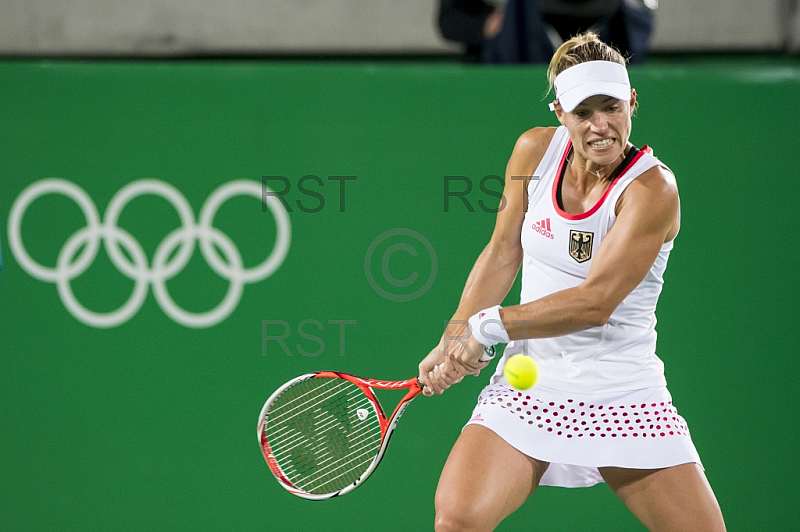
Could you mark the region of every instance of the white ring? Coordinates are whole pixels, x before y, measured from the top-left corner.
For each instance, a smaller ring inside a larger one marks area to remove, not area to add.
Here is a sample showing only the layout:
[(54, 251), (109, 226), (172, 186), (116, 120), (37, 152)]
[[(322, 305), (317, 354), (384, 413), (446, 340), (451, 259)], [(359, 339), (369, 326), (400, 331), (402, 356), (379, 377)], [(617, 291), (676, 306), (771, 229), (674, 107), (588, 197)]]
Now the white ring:
[(118, 191), (110, 201), (104, 216), (104, 226), (106, 230), (105, 248), (115, 266), (125, 275), (135, 280), (144, 275), (151, 281), (155, 278), (165, 277), (169, 278), (175, 275), (187, 265), (194, 249), (194, 235), (184, 232), (189, 235), (184, 239), (183, 244), (173, 261), (171, 269), (169, 263), (164, 270), (156, 269), (148, 270), (146, 261), (144, 270), (139, 271), (131, 267), (122, 253), (116, 243), (116, 233), (118, 228), (117, 223), (122, 210), (134, 199), (142, 195), (155, 195), (166, 199), (175, 209), (178, 214), (182, 224), (182, 229), (194, 228), (194, 215), (191, 207), (185, 197), (173, 186), (161, 181), (150, 179), (142, 179), (128, 184)]
[[(240, 274), (229, 278), (230, 283), (229, 288), (222, 302), (215, 308), (203, 313), (194, 313), (187, 311), (176, 304), (169, 294), (164, 278), (159, 277), (153, 280), (153, 289), (154, 295), (160, 306), (173, 320), (187, 327), (196, 328), (205, 328), (220, 322), (228, 316), (236, 308), (243, 292), (243, 282)], [(209, 232), (203, 238), (212, 238), (227, 257), (232, 267), (237, 271), (242, 271), (243, 267), (241, 254), (228, 237), (215, 228), (210, 228)], [(176, 245), (175, 241), (179, 240), (180, 232), (173, 232), (159, 247), (154, 258), (154, 268), (159, 268), (162, 262), (167, 259)]]
[[(127, 321), (138, 312), (146, 298), (148, 286), (146, 279), (136, 279), (134, 290), (126, 303), (116, 310), (108, 313), (98, 313), (85, 308), (77, 299), (72, 291), (70, 284), (72, 278), (64, 276), (56, 280), (58, 292), (66, 308), (78, 319), (84, 323), (100, 328), (115, 327)], [(83, 237), (91, 231), (84, 228), (73, 234), (66, 242), (59, 253), (57, 261), (57, 270), (61, 268), (86, 239), (93, 236)], [(146, 258), (140, 245), (128, 232), (121, 232), (115, 235), (123, 244), (139, 266), (146, 269)]]
[[(13, 254), (22, 267), (31, 275), (44, 282), (56, 282), (60, 276), (64, 276), (73, 279), (82, 273), (96, 257), (99, 245), (100, 231), (100, 222), (97, 209), (88, 194), (76, 185), (66, 180), (55, 178), (47, 178), (39, 181), (29, 186), (17, 197), (10, 211), (8, 224), (9, 244)], [(81, 257), (65, 271), (43, 266), (30, 257), (22, 242), (20, 227), (25, 212), (31, 203), (43, 195), (59, 193), (72, 198), (81, 209), (86, 219), (91, 238)]]
[[(238, 275), (242, 275), (242, 281), (249, 283), (270, 276), (284, 261), (289, 249), (291, 238), (291, 229), (288, 214), (279, 198), (271, 193), (266, 196), (266, 205), (271, 211), (276, 223), (276, 243), (270, 255), (259, 265), (250, 269), (240, 269), (234, 272), (221, 260), (207, 238), (200, 238), (200, 246), (205, 258), (209, 264), (221, 277), (231, 279)], [(208, 198), (201, 209), (198, 226), (201, 231), (209, 231), (213, 225), (214, 217), (220, 206), (231, 197), (238, 195), (250, 195), (263, 201), (261, 184), (255, 182), (241, 180), (227, 183), (217, 188)], [(266, 192), (272, 192), (265, 187)]]

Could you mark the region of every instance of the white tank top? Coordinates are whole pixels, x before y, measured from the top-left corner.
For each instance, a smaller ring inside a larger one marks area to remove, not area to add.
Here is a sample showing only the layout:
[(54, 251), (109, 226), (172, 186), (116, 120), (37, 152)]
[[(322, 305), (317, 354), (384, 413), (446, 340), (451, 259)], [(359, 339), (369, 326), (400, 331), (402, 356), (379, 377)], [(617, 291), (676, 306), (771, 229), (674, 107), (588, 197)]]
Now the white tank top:
[[(656, 355), (655, 311), (672, 242), (664, 244), (645, 278), (614, 311), (605, 325), (558, 337), (514, 341), (508, 346), (504, 360), (499, 364), (493, 380), (497, 380), (502, 373), (505, 360), (510, 354), (523, 352), (533, 357), (539, 365), (539, 384), (559, 390), (587, 393), (623, 391), (666, 384), (662, 362)], [(568, 214), (559, 207), (556, 200), (558, 183), (571, 144), (566, 127), (560, 126), (528, 186), (529, 203), (521, 234), (523, 251), (521, 303), (526, 303), (580, 284), (586, 277), (602, 241), (614, 223), (617, 200), (628, 185), (641, 174), (656, 165), (663, 166), (647, 146), (640, 150), (615, 179), (598, 203), (586, 213), (575, 215)]]

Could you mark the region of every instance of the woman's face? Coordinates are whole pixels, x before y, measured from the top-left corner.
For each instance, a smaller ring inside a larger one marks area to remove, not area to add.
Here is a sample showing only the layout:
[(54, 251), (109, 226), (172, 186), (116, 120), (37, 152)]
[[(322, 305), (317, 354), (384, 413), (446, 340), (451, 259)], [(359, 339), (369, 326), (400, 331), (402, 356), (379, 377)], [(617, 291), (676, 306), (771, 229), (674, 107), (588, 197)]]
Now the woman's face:
[(597, 95), (587, 98), (570, 112), (564, 112), (560, 107), (556, 107), (557, 115), (561, 123), (567, 127), (575, 151), (589, 161), (602, 166), (610, 165), (619, 160), (627, 145), (631, 130), (631, 109), (635, 107), (636, 97), (635, 91), (632, 89), (630, 101), (622, 101), (609, 96)]

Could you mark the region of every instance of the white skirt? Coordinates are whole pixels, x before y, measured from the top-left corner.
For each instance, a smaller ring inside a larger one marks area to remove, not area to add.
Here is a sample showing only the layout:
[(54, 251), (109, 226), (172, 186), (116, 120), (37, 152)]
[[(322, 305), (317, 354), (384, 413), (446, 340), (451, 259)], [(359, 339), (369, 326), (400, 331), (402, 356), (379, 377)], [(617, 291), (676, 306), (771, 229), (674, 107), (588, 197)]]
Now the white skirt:
[(666, 387), (655, 387), (631, 391), (593, 394), (580, 394), (556, 390), (537, 385), (523, 393), (512, 389), (502, 377), (498, 383), (484, 387), (469, 423), (487, 427), (525, 455), (551, 463), (541, 480), (541, 485), (569, 487), (587, 487), (604, 481), (597, 468), (607, 466), (640, 469), (654, 469), (689, 463), (702, 465), (685, 422), (672, 404), (672, 399)]

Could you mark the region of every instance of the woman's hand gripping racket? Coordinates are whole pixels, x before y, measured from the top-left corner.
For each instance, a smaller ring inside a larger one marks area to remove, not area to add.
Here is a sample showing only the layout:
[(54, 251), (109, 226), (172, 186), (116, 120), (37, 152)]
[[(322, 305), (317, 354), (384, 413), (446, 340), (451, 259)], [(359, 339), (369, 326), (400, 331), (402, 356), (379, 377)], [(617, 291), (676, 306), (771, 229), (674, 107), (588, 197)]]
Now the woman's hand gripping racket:
[[(407, 406), (422, 390), (419, 380), (415, 378), (403, 381), (383, 381), (362, 378), (339, 372), (322, 371), (303, 375), (293, 379), (282, 386), (267, 400), (259, 416), (257, 431), (260, 447), (270, 469), (280, 484), (291, 493), (304, 498), (315, 500), (325, 499), (348, 493), (365, 481), (380, 463), (397, 422)], [(372, 388), (391, 390), (409, 390), (388, 418)], [(492, 347), (481, 356), (482, 361), (491, 360), (495, 353)]]

